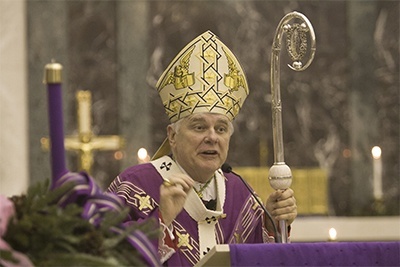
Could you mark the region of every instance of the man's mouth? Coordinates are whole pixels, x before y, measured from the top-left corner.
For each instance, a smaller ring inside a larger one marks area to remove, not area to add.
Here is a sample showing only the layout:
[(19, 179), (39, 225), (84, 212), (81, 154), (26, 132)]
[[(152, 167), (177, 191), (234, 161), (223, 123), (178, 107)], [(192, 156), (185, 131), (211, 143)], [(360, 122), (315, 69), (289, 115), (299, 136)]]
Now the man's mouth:
[(201, 152), (201, 154), (208, 155), (216, 155), (219, 153), (217, 151), (213, 150), (208, 150)]

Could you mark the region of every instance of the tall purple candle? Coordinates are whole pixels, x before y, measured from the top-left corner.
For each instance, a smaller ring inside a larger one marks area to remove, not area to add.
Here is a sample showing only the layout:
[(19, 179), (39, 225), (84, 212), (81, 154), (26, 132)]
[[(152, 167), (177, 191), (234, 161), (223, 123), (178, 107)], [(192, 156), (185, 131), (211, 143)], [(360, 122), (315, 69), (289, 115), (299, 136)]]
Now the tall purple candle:
[(54, 62), (45, 65), (44, 79), (44, 83), (47, 84), (48, 96), (48, 106), (49, 124), (51, 155), (52, 183), (52, 189), (58, 179), (68, 172), (66, 167), (65, 152), (64, 141), (63, 118), (62, 91), (62, 65)]

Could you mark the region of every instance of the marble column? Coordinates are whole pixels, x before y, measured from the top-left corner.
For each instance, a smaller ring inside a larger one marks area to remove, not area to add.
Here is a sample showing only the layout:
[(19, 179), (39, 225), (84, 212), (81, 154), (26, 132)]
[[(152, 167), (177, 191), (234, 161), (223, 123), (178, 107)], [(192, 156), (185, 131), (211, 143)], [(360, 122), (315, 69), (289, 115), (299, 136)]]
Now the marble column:
[(0, 121), (1, 125), (0, 134), (0, 193), (7, 196), (18, 195), (25, 192), (28, 186), (29, 181), (28, 168), (28, 158), (27, 154), (28, 150), (27, 123), (27, 99), (26, 92), (27, 88), (26, 51), (26, 16), (25, 18), (26, 4), (24, 0), (6, 0), (0, 2)]
[(377, 10), (376, 1), (360, 2), (362, 1), (352, 1), (348, 3), (348, 27), (350, 68), (350, 101), (349, 105), (350, 121), (351, 126), (349, 129), (350, 143), (352, 155), (351, 170), (352, 181), (350, 185), (352, 187), (350, 201), (353, 215), (360, 215), (366, 208), (370, 200), (369, 194), (365, 192), (372, 192), (372, 166), (370, 151), (378, 134), (378, 123), (376, 114), (378, 109), (374, 96), (375, 92), (378, 88), (374, 73), (376, 68), (376, 63), (374, 59), (375, 50), (374, 41), (374, 33), (377, 14)]
[[(47, 92), (44, 84), (42, 83), (44, 66), (53, 59), (64, 66), (63, 77), (67, 77), (69, 68), (67, 60), (67, 44), (66, 17), (67, 13), (66, 4), (67, 1), (43, 1), (37, 0), (33, 1), (27, 1), (27, 22), (28, 73), (29, 121), (29, 166), (30, 182), (33, 183), (51, 178), (49, 152), (42, 149), (40, 139), (49, 135), (47, 104)], [(65, 88), (69, 87), (66, 79), (64, 79), (63, 86), (63, 94), (65, 96), (66, 92)], [(64, 105), (65, 113), (68, 107), (66, 104), (66, 97), (64, 97)]]
[(151, 121), (151, 117), (149, 99), (149, 90), (155, 90), (146, 81), (150, 55), (148, 50), (149, 32), (149, 5), (148, 1), (117, 1), (117, 39), (118, 61), (118, 90), (119, 122), (121, 134), (125, 139), (124, 158), (122, 164), (122, 168), (139, 163), (137, 162), (137, 150), (143, 147), (147, 149), (150, 153), (149, 148), (151, 144), (151, 137), (150, 133)]

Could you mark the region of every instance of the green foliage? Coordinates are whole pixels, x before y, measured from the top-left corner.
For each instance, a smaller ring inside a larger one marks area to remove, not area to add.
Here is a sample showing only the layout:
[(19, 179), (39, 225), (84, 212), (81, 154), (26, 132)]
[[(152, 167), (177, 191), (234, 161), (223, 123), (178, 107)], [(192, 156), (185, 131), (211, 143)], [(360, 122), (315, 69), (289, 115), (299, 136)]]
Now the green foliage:
[[(104, 215), (101, 224), (97, 227), (81, 217), (83, 208), (74, 203), (70, 204), (63, 208), (57, 205), (55, 200), (59, 198), (69, 189), (69, 185), (50, 191), (48, 182), (36, 184), (29, 189), (27, 195), (15, 196), (11, 198), (15, 206), (16, 214), (10, 221), (4, 240), (15, 250), (26, 254), (31, 260), (35, 266), (129, 266), (144, 264), (138, 252), (126, 241), (125, 237), (134, 231), (139, 230), (151, 238), (155, 238), (158, 233), (153, 221), (143, 224), (135, 224), (117, 234), (109, 229), (121, 224), (129, 211), (127, 207), (122, 213), (109, 212)], [(1, 258), (10, 260), (10, 255), (5, 251), (1, 251)]]

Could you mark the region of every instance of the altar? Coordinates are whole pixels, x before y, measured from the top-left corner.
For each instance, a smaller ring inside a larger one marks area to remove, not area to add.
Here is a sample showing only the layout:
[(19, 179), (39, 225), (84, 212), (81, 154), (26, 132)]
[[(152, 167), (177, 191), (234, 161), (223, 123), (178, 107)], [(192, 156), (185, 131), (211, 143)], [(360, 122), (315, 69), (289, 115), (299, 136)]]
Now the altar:
[[(291, 244), (243, 244), (217, 245), (195, 266), (322, 266), (344, 266), (348, 265), (359, 266), (400, 266), (400, 260), (400, 216), (348, 217), (309, 216), (300, 216), (295, 221), (292, 226)], [(332, 227), (336, 229), (337, 235), (333, 241), (329, 236), (329, 231)]]
[(303, 243), (281, 244), (243, 244), (219, 245), (213, 248), (196, 266), (351, 266), (398, 266), (400, 263), (400, 242), (348, 242), (338, 243), (326, 242), (324, 243)]

